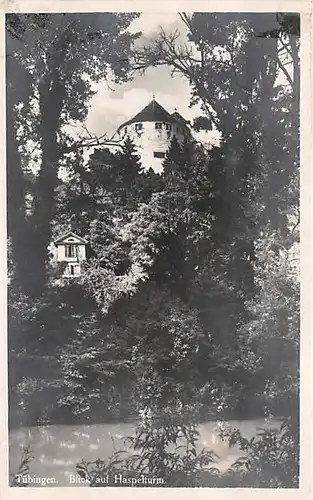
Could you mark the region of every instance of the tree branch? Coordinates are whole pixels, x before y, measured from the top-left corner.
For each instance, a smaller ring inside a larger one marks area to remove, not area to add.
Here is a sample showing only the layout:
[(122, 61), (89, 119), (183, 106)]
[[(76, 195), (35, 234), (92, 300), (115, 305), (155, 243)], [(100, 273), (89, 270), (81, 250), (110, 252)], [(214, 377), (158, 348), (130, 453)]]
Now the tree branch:
[(294, 83), (291, 77), (285, 67), (282, 63), (279, 57), (277, 59), (279, 67), (283, 72), (286, 77), (286, 78), (288, 82), (294, 91)]
[(64, 146), (59, 149), (58, 157), (59, 159), (64, 155), (78, 150), (84, 148), (90, 148), (96, 146), (108, 146), (112, 145), (119, 146), (118, 142), (113, 140), (113, 135), (111, 139), (107, 139), (105, 134), (99, 137), (94, 135), (93, 137), (87, 129), (85, 130), (89, 133), (89, 138), (83, 138), (80, 140), (75, 142), (68, 146)]

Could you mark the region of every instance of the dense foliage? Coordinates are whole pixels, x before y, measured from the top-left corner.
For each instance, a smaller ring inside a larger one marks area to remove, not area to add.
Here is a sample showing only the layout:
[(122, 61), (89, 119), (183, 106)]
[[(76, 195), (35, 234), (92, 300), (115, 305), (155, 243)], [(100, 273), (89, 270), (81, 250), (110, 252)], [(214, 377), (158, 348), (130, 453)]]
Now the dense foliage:
[[(192, 104), (201, 101), (204, 116), (195, 122), (195, 128), (206, 127), (209, 119), (222, 134), (221, 145), (210, 149), (200, 144), (171, 142), (161, 175), (142, 165), (134, 144), (129, 139), (118, 154), (98, 146), (85, 162), (81, 143), (75, 143), (63, 130), (68, 121), (85, 119), (91, 82), (106, 78), (110, 68), (117, 81), (126, 81), (130, 67), (133, 37), (127, 31), (134, 14), (105, 14), (105, 26), (99, 36), (91, 37), (94, 15), (8, 16), (8, 39), (14, 44), (12, 62), (30, 85), (23, 89), (15, 87), (15, 73), (8, 68), (8, 102), (14, 117), (20, 109), (19, 129), (12, 121), (8, 151), (9, 252), (10, 264), (9, 308), (10, 414), (11, 425), (62, 422), (94, 422), (143, 417), (131, 446), (134, 453), (122, 460), (96, 464), (98, 476), (111, 470), (162, 475), (170, 486), (233, 485), (296, 486), (298, 475), (298, 426), (290, 423), (275, 436), (265, 432), (258, 441), (245, 442), (239, 434), (229, 436), (233, 443), (236, 439), (248, 456), (236, 464), (240, 476), (217, 476), (212, 453), (196, 449), (197, 422), (211, 418), (246, 418), (259, 416), (294, 417), (298, 414), (299, 380), (299, 281), (291, 262), (298, 242), (299, 92), (299, 37), (290, 16), (201, 14), (181, 15), (198, 58), (177, 45), (176, 37), (162, 33), (150, 46), (139, 49), (135, 60), (142, 68), (165, 63), (188, 78), (193, 89)], [(62, 269), (55, 268), (49, 260), (48, 242), (70, 229), (89, 239), (89, 254), (81, 277), (72, 284), (62, 278)], [(40, 141), (39, 172), (30, 176), (27, 144)], [(29, 28), (39, 31), (35, 44), (18, 44)], [(66, 167), (66, 181), (56, 177), (60, 166)], [(64, 47), (63, 53), (51, 48), (53, 40)], [(127, 54), (125, 66), (116, 63), (116, 54), (122, 59)], [(184, 452), (178, 449), (181, 436), (186, 440)], [(33, 196), (30, 208), (27, 195)], [(271, 462), (266, 458), (270, 448)]]
[[(127, 59), (134, 41), (138, 38), (139, 34), (132, 35), (126, 30), (138, 14), (127, 13), (85, 14), (70, 13), (66, 14), (11, 14), (6, 16), (7, 74), (8, 87), (7, 104), (7, 131), (8, 153), (7, 158), (8, 174), (9, 230), (19, 286), (28, 294), (39, 297), (47, 282), (46, 268), (49, 258), (47, 249), (51, 239), (51, 224), (55, 214), (55, 192), (58, 182), (58, 174), (60, 167), (70, 161), (71, 153), (84, 144), (84, 140), (74, 140), (65, 128), (70, 124), (82, 122), (87, 117), (89, 100), (93, 94), (92, 83), (112, 78), (116, 82), (126, 82), (130, 74)], [(28, 179), (31, 168), (37, 170), (36, 177), (31, 176), (33, 183)], [(19, 249), (23, 244), (23, 253)]]

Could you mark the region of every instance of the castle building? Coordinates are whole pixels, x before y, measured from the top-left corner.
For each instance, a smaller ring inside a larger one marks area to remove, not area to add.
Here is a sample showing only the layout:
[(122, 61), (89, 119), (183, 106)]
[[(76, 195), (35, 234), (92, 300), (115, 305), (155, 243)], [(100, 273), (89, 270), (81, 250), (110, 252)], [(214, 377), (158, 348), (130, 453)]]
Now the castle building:
[(173, 137), (175, 136), (179, 142), (183, 142), (185, 138), (192, 141), (192, 137), (188, 122), (176, 111), (171, 114), (167, 111), (153, 98), (151, 102), (135, 116), (119, 126), (117, 131), (120, 143), (128, 137), (133, 141), (141, 158), (143, 167), (147, 170), (151, 168), (156, 172), (161, 172), (164, 159)]

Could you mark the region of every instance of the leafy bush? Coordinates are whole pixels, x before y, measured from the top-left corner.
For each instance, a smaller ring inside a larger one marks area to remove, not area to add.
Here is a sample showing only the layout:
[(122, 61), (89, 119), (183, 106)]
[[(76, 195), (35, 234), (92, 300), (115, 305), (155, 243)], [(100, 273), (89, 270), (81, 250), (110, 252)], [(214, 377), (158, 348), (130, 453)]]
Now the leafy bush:
[(33, 458), (31, 455), (30, 447), (28, 446), (23, 448), (21, 460), (20, 464), (16, 473), (15, 474), (13, 473), (9, 475), (13, 478), (10, 484), (11, 487), (25, 487), (29, 484), (28, 483), (24, 483), (19, 480), (20, 477), (23, 476), (27, 475), (29, 473), (29, 469), (30, 463)]
[(238, 458), (224, 475), (221, 479), (221, 486), (226, 487), (231, 487), (238, 486), (242, 487), (273, 488), (299, 488), (299, 430), (298, 423), (296, 419), (291, 418), (283, 420), (280, 429), (260, 429), (257, 436), (250, 439), (243, 438), (239, 430), (221, 429), (220, 436), (228, 441), (230, 447), (239, 445), (241, 451), (245, 451), (245, 455)]
[[(256, 437), (249, 439), (244, 438), (239, 431), (220, 427), (220, 437), (232, 447), (238, 445), (244, 455), (238, 458), (226, 472), (221, 472), (218, 468), (218, 457), (213, 451), (206, 449), (199, 449), (198, 442), (199, 434), (196, 424), (191, 422), (193, 413), (175, 413), (168, 409), (156, 414), (150, 409), (146, 408), (141, 415), (142, 419), (133, 436), (125, 439), (128, 450), (115, 451), (107, 461), (99, 459), (93, 462), (80, 462), (77, 466), (77, 472), (90, 482), (90, 487), (113, 486), (151, 486), (147, 481), (137, 482), (142, 477), (163, 479), (162, 484), (156, 484), (152, 486), (176, 487), (214, 487), (297, 488), (299, 479), (299, 446), (297, 422), (293, 419), (285, 420), (279, 429), (261, 429)], [(130, 482), (122, 484), (114, 481), (115, 476), (121, 476)]]
[[(153, 479), (159, 478), (160, 482), (152, 485), (167, 487), (197, 487), (206, 486), (209, 481), (212, 485), (218, 471), (214, 466), (217, 456), (214, 452), (204, 449), (198, 450), (197, 445), (199, 434), (195, 424), (187, 423), (190, 415), (181, 413), (174, 413), (172, 409), (166, 408), (161, 411), (145, 408), (141, 413), (141, 421), (136, 430), (134, 435), (125, 439), (125, 445), (129, 449), (124, 451), (115, 451), (107, 462), (99, 459), (94, 462), (87, 462), (83, 461), (77, 465), (77, 472), (83, 477), (89, 479), (91, 487), (108, 486), (125, 486), (125, 484), (114, 484), (115, 475), (130, 479), (128, 486), (151, 486), (151, 482), (138, 483), (139, 479), (143, 477)], [(109, 482), (105, 483), (105, 477), (109, 477)]]

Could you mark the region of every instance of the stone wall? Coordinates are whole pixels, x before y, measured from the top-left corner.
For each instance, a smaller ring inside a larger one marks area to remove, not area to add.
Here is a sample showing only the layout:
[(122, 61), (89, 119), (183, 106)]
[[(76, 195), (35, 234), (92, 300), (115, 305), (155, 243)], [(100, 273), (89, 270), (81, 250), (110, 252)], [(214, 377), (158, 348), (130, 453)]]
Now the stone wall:
[(184, 140), (184, 135), (188, 132), (187, 128), (179, 125), (162, 123), (162, 129), (155, 129), (155, 122), (142, 122), (142, 129), (138, 130), (137, 124), (133, 123), (125, 127), (120, 130), (120, 136), (121, 140), (125, 139), (128, 135), (133, 140), (141, 157), (142, 163), (145, 170), (149, 170), (151, 168), (156, 172), (161, 172), (162, 168), (163, 158), (158, 158), (154, 157), (154, 153), (163, 153), (165, 156), (174, 134), (180, 142)]

